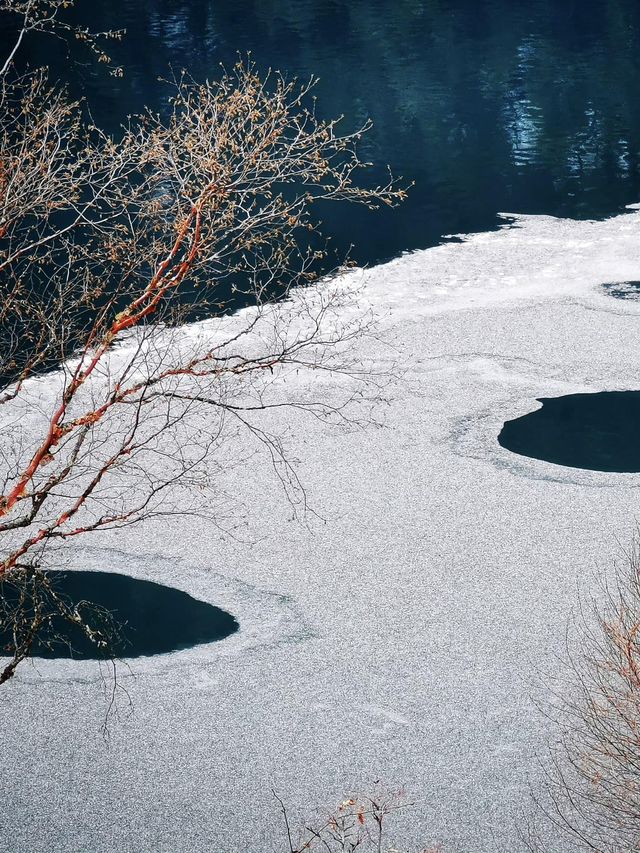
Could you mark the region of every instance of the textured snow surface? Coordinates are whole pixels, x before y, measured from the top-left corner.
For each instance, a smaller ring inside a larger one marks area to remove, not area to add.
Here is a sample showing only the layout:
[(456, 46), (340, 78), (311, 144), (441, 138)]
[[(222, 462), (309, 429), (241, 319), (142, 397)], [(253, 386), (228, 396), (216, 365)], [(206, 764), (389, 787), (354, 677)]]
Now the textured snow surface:
[[(346, 792), (370, 790), (375, 780), (406, 788), (417, 807), (394, 821), (391, 841), (408, 846), (442, 841), (446, 853), (514, 852), (517, 813), (527, 806), (527, 786), (538, 782), (533, 755), (543, 751), (549, 731), (530, 700), (540, 671), (553, 671), (579, 591), (590, 592), (629, 538), (638, 519), (640, 475), (585, 472), (512, 455), (496, 443), (502, 423), (537, 407), (536, 397), (590, 391), (639, 388), (640, 302), (612, 298), (602, 284), (640, 279), (640, 213), (633, 211), (604, 222), (575, 222), (543, 217), (510, 217), (502, 229), (403, 257), (369, 271), (348, 274), (378, 316), (386, 341), (365, 346), (382, 368), (398, 360), (408, 371), (381, 412), (385, 429), (335, 430), (288, 412), (295, 438), (290, 443), (310, 500), (324, 521), (293, 522), (267, 468), (230, 471), (225, 486), (248, 499), (253, 507), (246, 543), (227, 538), (189, 518), (100, 536), (68, 552), (69, 568), (110, 569), (174, 585), (235, 613), (242, 630), (221, 643), (134, 662), (119, 674), (134, 707), (110, 723), (108, 743), (100, 733), (111, 682), (102, 685), (96, 664), (52, 661), (25, 667), (2, 692), (0, 850), (12, 853), (183, 853), (263, 853), (286, 850), (283, 829), (271, 788), (289, 804), (294, 823), (338, 802)], [(328, 393), (326, 376), (318, 378), (315, 395)]]

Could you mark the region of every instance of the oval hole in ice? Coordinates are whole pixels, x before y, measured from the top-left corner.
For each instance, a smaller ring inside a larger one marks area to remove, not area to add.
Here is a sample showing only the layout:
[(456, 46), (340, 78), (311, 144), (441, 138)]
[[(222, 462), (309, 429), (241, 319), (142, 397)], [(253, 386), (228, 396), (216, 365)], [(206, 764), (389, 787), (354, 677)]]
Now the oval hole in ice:
[[(178, 589), (116, 573), (80, 571), (68, 572), (50, 571), (46, 574), (55, 593), (69, 606), (75, 606), (89, 625), (109, 638), (108, 646), (101, 647), (89, 639), (80, 628), (61, 616), (55, 615), (48, 626), (41, 630), (31, 652), (32, 657), (86, 659), (130, 658), (161, 654), (223, 639), (238, 630), (238, 623), (231, 614), (206, 602), (197, 599)], [(2, 617), (6, 615), (6, 605), (16, 601), (20, 588), (5, 580), (0, 589), (4, 604)], [(4, 617), (0, 629), (0, 655), (13, 648), (9, 628)], [(27, 606), (35, 600), (30, 596)]]
[(640, 391), (612, 391), (608, 392), (573, 394), (554, 398), (539, 398), (542, 408), (505, 423), (498, 437), (499, 444), (514, 453), (570, 467), (600, 471), (625, 473), (640, 472), (640, 442), (637, 437), (640, 423)]
[(640, 281), (625, 281), (623, 282), (616, 282), (606, 283), (601, 285), (608, 295), (618, 299), (629, 300), (640, 300)]

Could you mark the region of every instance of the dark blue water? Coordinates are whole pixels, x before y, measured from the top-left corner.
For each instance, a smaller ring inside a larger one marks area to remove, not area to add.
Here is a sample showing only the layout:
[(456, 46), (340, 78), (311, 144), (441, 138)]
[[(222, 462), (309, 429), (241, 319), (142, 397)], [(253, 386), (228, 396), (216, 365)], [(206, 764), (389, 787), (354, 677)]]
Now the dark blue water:
[(640, 281), (627, 281), (623, 282), (613, 282), (603, 284), (603, 288), (608, 295), (614, 298), (631, 301), (636, 301), (640, 299)]
[(640, 472), (640, 443), (638, 439), (638, 425), (640, 421), (640, 391), (617, 391), (566, 395), (558, 398), (539, 398), (542, 408), (505, 423), (498, 439), (500, 445), (515, 453), (565, 466), (608, 472), (625, 473)]
[[(105, 659), (112, 657), (131, 658), (161, 654), (223, 639), (238, 630), (238, 624), (231, 614), (176, 589), (156, 583), (108, 572), (69, 572), (49, 571), (47, 575), (57, 595), (71, 606), (76, 607), (83, 619), (99, 636), (106, 638), (106, 645), (101, 646), (90, 640), (83, 631), (49, 607), (47, 611), (54, 615), (39, 633), (32, 649), (32, 656), (44, 658)], [(24, 588), (7, 581), (0, 584), (0, 595), (6, 608), (18, 599)], [(0, 652), (13, 649), (10, 621), (0, 619)], [(27, 594), (27, 606), (35, 599)]]
[(31, 48), (83, 88), (97, 121), (112, 128), (145, 104), (160, 109), (168, 88), (156, 78), (187, 67), (196, 78), (219, 75), (219, 61), (232, 64), (238, 51), (250, 51), (260, 67), (273, 66), (291, 75), (322, 77), (317, 89), (320, 111), (327, 116), (345, 113), (348, 128), (370, 116), (376, 121), (362, 154), (374, 162), (374, 177), (383, 177), (386, 164), (417, 183), (407, 203), (398, 211), (369, 212), (335, 204), (324, 211), (324, 229), (341, 252), (354, 242), (353, 256), (360, 262), (373, 262), (413, 248), (434, 245), (444, 234), (494, 228), (496, 211), (510, 211), (586, 217), (606, 216), (640, 199), (640, 2), (636, 0), (294, 0), (79, 0), (75, 16), (97, 29), (126, 26), (129, 35), (110, 52), (127, 69), (123, 80), (113, 79), (86, 57), (82, 63), (67, 63), (57, 42), (33, 43)]

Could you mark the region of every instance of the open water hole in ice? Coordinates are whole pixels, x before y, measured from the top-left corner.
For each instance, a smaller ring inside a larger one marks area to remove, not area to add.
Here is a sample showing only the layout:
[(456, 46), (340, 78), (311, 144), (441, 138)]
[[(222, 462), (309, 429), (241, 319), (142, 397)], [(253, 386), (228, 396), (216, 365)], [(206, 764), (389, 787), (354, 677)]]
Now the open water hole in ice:
[(640, 391), (627, 390), (565, 395), (557, 398), (538, 398), (542, 408), (505, 423), (498, 437), (501, 446), (517, 454), (565, 466), (599, 471), (625, 473), (640, 472), (640, 443), (638, 439), (638, 424), (640, 420)]
[(603, 288), (608, 295), (614, 298), (626, 300), (640, 300), (640, 281), (625, 281), (623, 282), (612, 282), (603, 284)]
[[(89, 639), (79, 627), (60, 615), (54, 615), (38, 636), (32, 649), (32, 656), (43, 658), (103, 659), (112, 657), (129, 658), (161, 654), (223, 639), (238, 630), (238, 623), (230, 613), (172, 587), (111, 572), (87, 571), (48, 571), (46, 575), (52, 589), (69, 607), (76, 609), (91, 628), (109, 639), (104, 648)], [(10, 605), (25, 588), (5, 582), (2, 594), (3, 601)], [(11, 645), (10, 624), (0, 628), (0, 650)], [(35, 603), (32, 595), (29, 603)]]

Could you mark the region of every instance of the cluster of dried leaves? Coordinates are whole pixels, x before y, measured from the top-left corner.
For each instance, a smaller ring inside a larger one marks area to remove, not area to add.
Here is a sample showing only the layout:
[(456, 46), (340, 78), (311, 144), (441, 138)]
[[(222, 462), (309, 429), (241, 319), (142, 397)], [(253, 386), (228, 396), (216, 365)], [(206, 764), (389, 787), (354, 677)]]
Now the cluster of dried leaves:
[(73, 601), (59, 590), (49, 574), (29, 565), (24, 565), (6, 573), (0, 581), (0, 649), (6, 646), (11, 658), (0, 673), (0, 686), (12, 677), (18, 665), (36, 648), (40, 653), (59, 652), (61, 647), (67, 647), (70, 655), (73, 651), (71, 632), (74, 627), (95, 649), (97, 654), (109, 659), (113, 645), (121, 639), (121, 627), (110, 611), (89, 601)]

